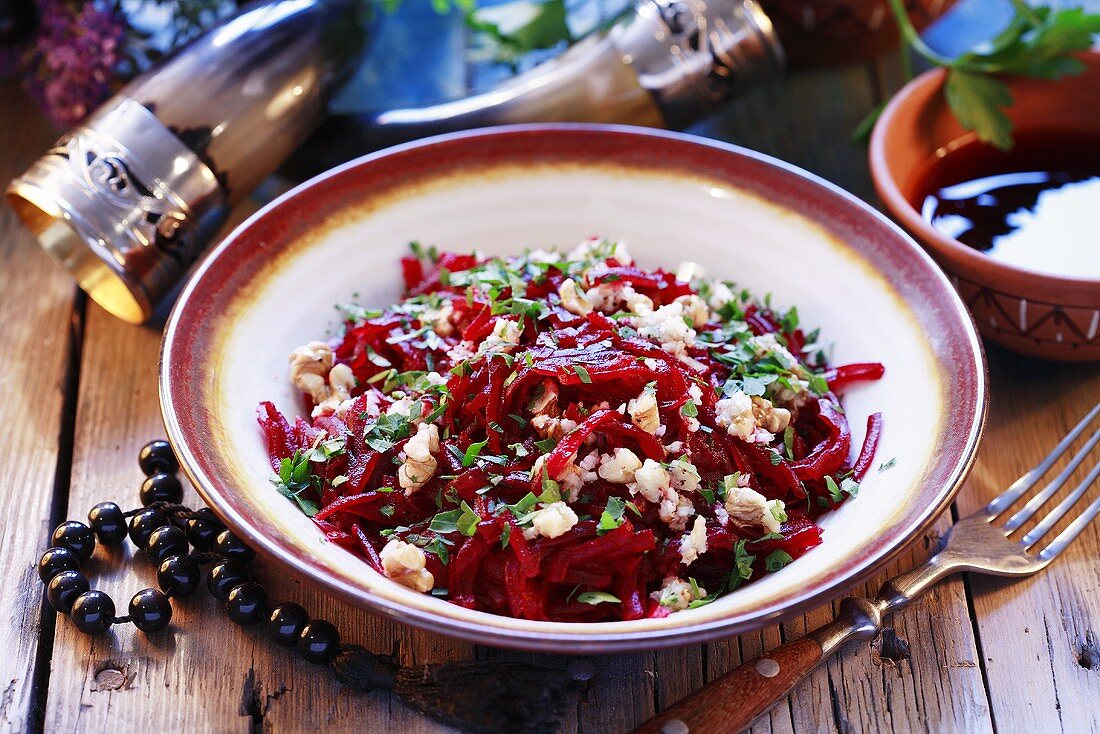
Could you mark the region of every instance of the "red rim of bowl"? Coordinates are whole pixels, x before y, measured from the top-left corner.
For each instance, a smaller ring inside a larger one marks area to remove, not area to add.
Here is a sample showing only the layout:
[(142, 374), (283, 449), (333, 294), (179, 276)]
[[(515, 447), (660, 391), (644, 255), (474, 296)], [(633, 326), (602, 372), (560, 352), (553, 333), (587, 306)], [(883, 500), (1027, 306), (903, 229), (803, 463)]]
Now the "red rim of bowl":
[[(729, 144), (676, 133), (624, 126), (585, 124), (542, 124), (510, 126), (443, 135), (384, 150), (343, 164), (304, 183), (270, 203), (239, 226), (204, 258), (182, 291), (165, 328), (159, 364), (162, 418), (185, 473), (216, 514), (252, 547), (335, 596), (398, 621), (481, 644), (543, 652), (600, 653), (651, 650), (711, 640), (796, 616), (844, 592), (887, 563), (924, 532), (950, 504), (973, 464), (985, 423), (988, 398), (988, 376), (983, 349), (970, 315), (942, 272), (922, 249), (886, 217), (839, 187), (782, 161)], [(732, 184), (779, 202), (797, 200), (802, 212), (838, 236), (837, 229), (849, 231), (874, 244), (859, 255), (878, 269), (897, 292), (912, 291), (927, 318), (948, 330), (929, 337), (940, 340), (934, 356), (953, 382), (942, 387), (955, 398), (946, 404), (939, 445), (921, 477), (924, 488), (892, 524), (852, 562), (783, 597), (769, 599), (750, 611), (656, 630), (615, 631), (621, 622), (595, 624), (596, 632), (571, 631), (569, 623), (524, 622), (525, 630), (494, 626), (492, 621), (512, 618), (472, 611), (473, 620), (455, 619), (381, 598), (362, 588), (346, 586), (327, 566), (299, 553), (281, 539), (266, 536), (249, 516), (248, 505), (225, 490), (212, 457), (200, 451), (204, 427), (202, 380), (193, 378), (193, 350), (202, 350), (203, 319), (215, 306), (203, 298), (232, 292), (234, 278), (247, 279), (246, 268), (217, 267), (221, 258), (248, 257), (248, 240), (254, 229), (266, 234), (264, 249), (271, 253), (301, 232), (282, 218), (283, 213), (342, 208), (332, 202), (372, 171), (387, 173), (371, 182), (432, 176), (456, 162), (488, 168), (487, 158), (515, 163), (527, 154), (558, 162), (608, 162), (674, 172), (683, 171)]]
[[(1056, 293), (1060, 288), (1100, 287), (1100, 278), (1066, 275), (1009, 264), (980, 253), (937, 230), (925, 220), (902, 193), (893, 175), (888, 161), (887, 142), (888, 130), (903, 107), (912, 104), (915, 96), (929, 91), (929, 87), (941, 88), (947, 72), (943, 69), (932, 69), (917, 76), (898, 91), (884, 109), (873, 129), (869, 145), (869, 162), (876, 193), (893, 216), (897, 217), (908, 231), (942, 252), (943, 256), (958, 260), (970, 271), (984, 271), (990, 274), (982, 279), (993, 283), (1004, 276), (1025, 276), (1037, 282), (1043, 282), (1043, 290)], [(1085, 52), (1079, 55), (1090, 65), (1100, 65), (1100, 52)], [(1055, 295), (1051, 300), (1060, 301)]]

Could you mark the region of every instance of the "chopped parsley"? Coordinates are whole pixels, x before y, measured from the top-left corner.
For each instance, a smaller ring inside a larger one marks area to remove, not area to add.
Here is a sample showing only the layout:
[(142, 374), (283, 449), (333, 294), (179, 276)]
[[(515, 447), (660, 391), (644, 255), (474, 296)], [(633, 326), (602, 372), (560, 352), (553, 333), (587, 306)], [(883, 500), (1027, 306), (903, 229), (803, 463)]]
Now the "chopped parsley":
[(590, 605), (597, 605), (603, 603), (622, 603), (619, 598), (609, 593), (601, 591), (588, 591), (577, 594), (576, 599), (578, 602)]
[(610, 496), (597, 524), (597, 533), (601, 536), (619, 528), (622, 524), (623, 517), (627, 504), (623, 499), (614, 496)]
[(774, 572), (779, 570), (793, 561), (793, 557), (783, 550), (775, 550), (766, 557), (764, 561), (765, 567), (769, 572)]
[(316, 515), (320, 508), (316, 502), (303, 496), (306, 491), (312, 489), (317, 491), (321, 489), (321, 477), (310, 473), (310, 458), (313, 453), (297, 450), (290, 457), (281, 459), (278, 474), (270, 478), (279, 493), (295, 501), (303, 513), (309, 517)]

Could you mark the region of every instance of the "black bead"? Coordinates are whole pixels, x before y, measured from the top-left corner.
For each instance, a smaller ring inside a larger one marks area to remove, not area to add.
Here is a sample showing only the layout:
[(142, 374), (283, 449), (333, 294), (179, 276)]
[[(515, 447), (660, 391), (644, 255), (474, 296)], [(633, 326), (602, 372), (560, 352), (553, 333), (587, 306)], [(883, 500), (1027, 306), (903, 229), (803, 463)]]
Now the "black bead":
[(243, 563), (249, 563), (256, 557), (256, 553), (229, 530), (224, 530), (217, 536), (214, 549), (214, 552), (228, 559), (240, 561)]
[(157, 572), (158, 586), (170, 597), (175, 597), (179, 598), (188, 597), (196, 591), (201, 579), (201, 569), (197, 561), (186, 555), (174, 555), (166, 558), (161, 562)]
[(71, 611), (75, 599), (90, 588), (87, 578), (80, 572), (76, 570), (66, 570), (53, 577), (47, 586), (47, 598), (51, 606), (58, 612), (67, 614)]
[(297, 645), (300, 654), (306, 661), (317, 664), (326, 664), (335, 652), (340, 643), (340, 635), (335, 626), (325, 620), (313, 620), (308, 623), (300, 633)]
[(232, 588), (248, 580), (250, 575), (246, 566), (238, 561), (224, 560), (213, 565), (208, 573), (207, 585), (210, 592), (217, 600), (225, 601)]
[(212, 548), (218, 535), (225, 529), (223, 525), (209, 508), (200, 508), (186, 522), (186, 533), (191, 544), (197, 549), (205, 551)]
[(260, 585), (254, 582), (246, 582), (233, 587), (230, 591), (226, 600), (226, 613), (230, 620), (239, 626), (250, 626), (263, 620), (267, 615), (268, 598), (266, 593)]
[(134, 625), (143, 632), (147, 633), (160, 631), (169, 625), (172, 617), (172, 608), (168, 596), (159, 590), (151, 588), (146, 588), (134, 595), (129, 604), (129, 614)]
[(142, 483), (139, 494), (142, 505), (146, 506), (158, 501), (176, 504), (181, 503), (183, 496), (183, 490), (180, 481), (173, 474), (158, 473), (148, 476)]
[(155, 529), (150, 534), (146, 542), (144, 549), (148, 558), (157, 565), (170, 556), (183, 555), (187, 553), (189, 549), (186, 536), (182, 530), (172, 525), (167, 525)]
[(179, 464), (170, 444), (163, 440), (152, 440), (140, 449), (138, 460), (142, 471), (147, 475), (152, 475), (158, 473), (175, 474), (179, 469)]
[(40, 578), (44, 583), (48, 583), (52, 578), (63, 571), (80, 569), (81, 560), (77, 555), (67, 548), (61, 547), (50, 547), (41, 557), (38, 563), (38, 571)]
[(295, 646), (303, 629), (309, 621), (309, 616), (305, 609), (299, 605), (291, 602), (287, 602), (274, 607), (269, 617), (268, 630), (276, 644), (285, 647), (291, 647)]
[(131, 517), (129, 523), (129, 536), (132, 542), (139, 548), (144, 548), (153, 530), (168, 524), (168, 520), (160, 510), (155, 508), (144, 508)]
[(113, 602), (106, 593), (96, 590), (91, 590), (78, 595), (74, 602), (70, 614), (72, 621), (80, 631), (91, 635), (103, 633), (113, 625), (115, 609)]
[(121, 508), (113, 502), (104, 502), (96, 505), (89, 511), (88, 516), (89, 524), (101, 544), (112, 546), (121, 543), (127, 535), (127, 521)]
[(89, 559), (94, 552), (95, 544), (95, 537), (91, 529), (86, 525), (77, 521), (68, 520), (57, 526), (53, 532), (51, 539), (53, 546), (65, 547), (72, 551), (83, 561)]

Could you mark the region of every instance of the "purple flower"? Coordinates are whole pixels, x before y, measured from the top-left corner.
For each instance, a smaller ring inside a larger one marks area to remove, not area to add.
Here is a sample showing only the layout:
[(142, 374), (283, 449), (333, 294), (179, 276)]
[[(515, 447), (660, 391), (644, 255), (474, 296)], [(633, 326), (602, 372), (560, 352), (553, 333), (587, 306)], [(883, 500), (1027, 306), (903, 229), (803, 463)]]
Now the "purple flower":
[(76, 9), (61, 0), (38, 0), (41, 19), (37, 40), (28, 57), (28, 74), (25, 80), (26, 88), (38, 101), (47, 116), (56, 126), (69, 127), (76, 125), (112, 94), (117, 71), (124, 58), (124, 49), (127, 36), (127, 24), (122, 16), (91, 1)]

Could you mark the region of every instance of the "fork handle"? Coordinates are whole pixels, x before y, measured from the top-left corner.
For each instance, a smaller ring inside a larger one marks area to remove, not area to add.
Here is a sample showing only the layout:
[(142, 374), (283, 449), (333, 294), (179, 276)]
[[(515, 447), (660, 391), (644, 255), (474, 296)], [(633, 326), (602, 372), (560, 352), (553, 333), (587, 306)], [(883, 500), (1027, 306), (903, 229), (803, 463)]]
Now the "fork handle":
[(680, 734), (714, 732), (736, 732), (748, 727), (755, 718), (769, 709), (775, 702), (783, 697), (821, 662), (824, 652), (820, 643), (809, 637), (803, 637), (750, 660), (659, 714), (634, 730), (633, 734)]
[(852, 639), (873, 640), (881, 630), (885, 602), (855, 597), (849, 597), (841, 600), (836, 618), (831, 622), (810, 632), (798, 640), (783, 645), (750, 660), (649, 720), (634, 730), (631, 734), (700, 734), (712, 732), (736, 732), (747, 728), (753, 720), (786, 695), (828, 655)]

